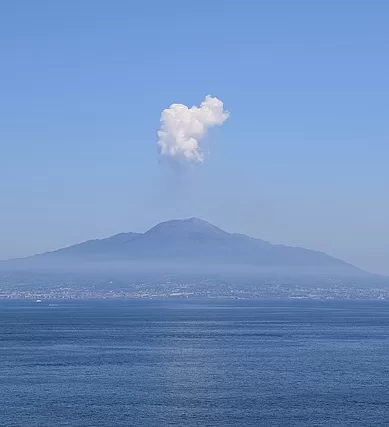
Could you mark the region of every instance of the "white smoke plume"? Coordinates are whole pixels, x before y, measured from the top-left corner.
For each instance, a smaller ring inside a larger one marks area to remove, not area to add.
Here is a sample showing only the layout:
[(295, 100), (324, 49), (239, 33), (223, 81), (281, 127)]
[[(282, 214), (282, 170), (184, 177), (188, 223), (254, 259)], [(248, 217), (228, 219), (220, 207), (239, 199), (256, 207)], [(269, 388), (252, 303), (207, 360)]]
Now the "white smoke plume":
[(201, 141), (206, 134), (209, 128), (222, 125), (229, 116), (228, 112), (224, 110), (223, 102), (217, 98), (207, 95), (199, 107), (193, 106), (190, 108), (182, 104), (173, 104), (168, 108), (162, 111), (161, 118), (161, 125), (158, 131), (158, 144), (159, 154), (166, 157), (185, 160), (191, 162), (204, 162), (204, 153), (201, 147)]

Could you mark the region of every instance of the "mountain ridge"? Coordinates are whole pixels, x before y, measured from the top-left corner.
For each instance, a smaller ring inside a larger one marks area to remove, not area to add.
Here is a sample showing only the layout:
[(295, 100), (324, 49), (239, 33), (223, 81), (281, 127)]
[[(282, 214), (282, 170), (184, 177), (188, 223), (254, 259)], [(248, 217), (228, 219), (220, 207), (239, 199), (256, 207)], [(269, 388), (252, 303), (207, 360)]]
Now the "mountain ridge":
[(249, 267), (282, 268), (323, 269), (331, 275), (340, 270), (346, 274), (353, 275), (366, 274), (361, 270), (346, 262), (319, 251), (284, 245), (277, 245), (239, 233), (230, 233), (204, 220), (194, 217), (182, 219), (173, 219), (156, 224), (144, 233), (120, 233), (106, 238), (89, 240), (52, 251), (12, 261), (18, 263), (43, 264), (48, 266), (52, 263), (74, 263), (93, 262), (102, 263), (106, 262), (135, 263), (167, 265), (184, 265), (229, 266), (236, 265)]

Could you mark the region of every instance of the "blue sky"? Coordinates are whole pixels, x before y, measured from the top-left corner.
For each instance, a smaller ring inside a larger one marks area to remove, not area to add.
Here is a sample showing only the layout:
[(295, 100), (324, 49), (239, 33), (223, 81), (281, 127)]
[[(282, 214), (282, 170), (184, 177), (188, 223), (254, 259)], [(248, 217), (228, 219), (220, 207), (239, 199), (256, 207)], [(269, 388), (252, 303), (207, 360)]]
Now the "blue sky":
[[(0, 258), (26, 255), (124, 231), (142, 231), (165, 219), (199, 215), (229, 231), (242, 232), (277, 243), (284, 243), (322, 250), (373, 271), (389, 274), (389, 81), (388, 29), (389, 3), (383, 0), (271, 1), (212, 2), (71, 0), (64, 2), (15, 0), (0, 4), (0, 137), (1, 157), (0, 180), (1, 207), (0, 224)], [(208, 137), (210, 152), (204, 163), (179, 172), (158, 163), (156, 141), (161, 111), (173, 102), (197, 106), (208, 93), (221, 99), (232, 116)]]

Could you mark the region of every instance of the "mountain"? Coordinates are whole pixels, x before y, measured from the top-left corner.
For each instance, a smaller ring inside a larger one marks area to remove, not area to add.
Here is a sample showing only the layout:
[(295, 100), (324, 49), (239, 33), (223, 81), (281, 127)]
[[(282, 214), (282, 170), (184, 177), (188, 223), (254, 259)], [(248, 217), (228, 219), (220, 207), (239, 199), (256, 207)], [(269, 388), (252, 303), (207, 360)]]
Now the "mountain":
[(219, 269), (223, 266), (229, 267), (236, 266), (247, 268), (257, 267), (277, 270), (284, 269), (292, 269), (296, 271), (315, 271), (315, 274), (342, 275), (356, 276), (363, 273), (358, 269), (347, 263), (321, 252), (301, 248), (282, 245), (276, 245), (240, 234), (229, 233), (203, 220), (195, 218), (172, 220), (160, 223), (144, 233), (123, 233), (104, 239), (92, 240), (54, 251), (38, 255), (21, 260), (17, 260), (18, 265), (24, 264), (31, 266), (69, 265), (87, 263), (97, 263), (101, 265), (114, 265), (119, 266), (143, 265), (146, 269), (153, 266), (187, 266)]

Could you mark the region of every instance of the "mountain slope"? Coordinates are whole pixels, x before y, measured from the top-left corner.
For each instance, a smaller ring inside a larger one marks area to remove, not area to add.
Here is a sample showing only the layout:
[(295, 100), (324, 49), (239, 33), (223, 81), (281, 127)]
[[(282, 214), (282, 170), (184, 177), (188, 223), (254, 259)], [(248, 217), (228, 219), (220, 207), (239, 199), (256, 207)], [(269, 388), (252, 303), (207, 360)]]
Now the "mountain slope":
[(93, 262), (137, 262), (166, 264), (207, 265), (239, 265), (269, 267), (284, 267), (319, 268), (343, 270), (351, 274), (358, 274), (358, 269), (342, 261), (323, 253), (306, 249), (273, 244), (244, 235), (229, 233), (207, 222), (197, 218), (191, 218), (180, 220), (172, 220), (160, 223), (144, 233), (122, 233), (106, 239), (93, 240), (30, 258), (29, 261), (44, 262), (48, 265), (52, 262), (67, 262), (71, 261), (79, 263), (84, 261)]
[(139, 233), (121, 233), (104, 239), (95, 239), (91, 240), (53, 251), (31, 257), (36, 259), (43, 258), (54, 258), (61, 259), (59, 258), (74, 259), (90, 259), (105, 258), (109, 255), (113, 257), (117, 256), (129, 242), (142, 235)]

